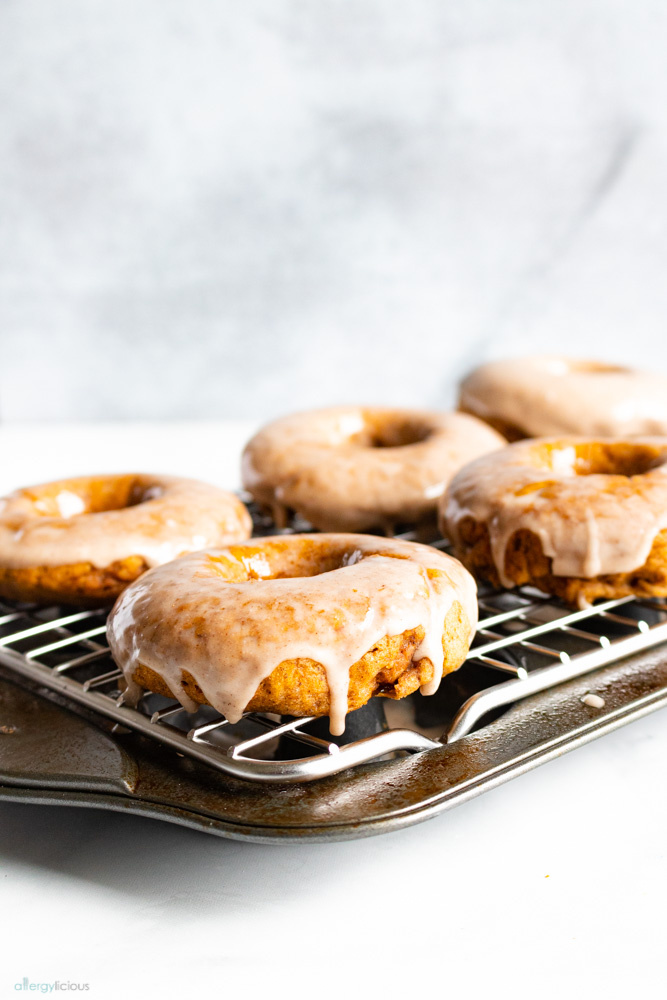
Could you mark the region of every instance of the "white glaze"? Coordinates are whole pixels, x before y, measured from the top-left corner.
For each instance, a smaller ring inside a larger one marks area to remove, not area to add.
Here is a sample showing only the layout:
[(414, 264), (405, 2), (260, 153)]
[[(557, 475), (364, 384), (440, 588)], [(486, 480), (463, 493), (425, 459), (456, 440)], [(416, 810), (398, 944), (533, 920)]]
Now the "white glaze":
[(459, 552), (462, 548), (458, 526), (467, 516), (487, 525), (494, 563), (503, 586), (512, 587), (514, 582), (505, 574), (505, 556), (509, 540), (521, 528), (532, 532), (540, 539), (544, 553), (552, 560), (553, 575), (588, 578), (636, 570), (645, 563), (656, 535), (667, 526), (667, 438), (601, 439), (596, 441), (639, 450), (645, 447), (655, 451), (655, 467), (638, 475), (578, 474), (575, 470), (575, 447), (589, 443), (585, 437), (561, 439), (553, 438), (520, 441), (470, 464), (454, 478), (441, 504), (441, 526)]
[(54, 499), (61, 516), (50, 516), (39, 495), (53, 484), (22, 489), (0, 499), (0, 566), (13, 569), (89, 562), (101, 569), (130, 556), (141, 556), (149, 566), (159, 565), (187, 552), (213, 545), (223, 545), (249, 537), (253, 525), (243, 504), (234, 495), (213, 486), (193, 480), (132, 474), (132, 478), (145, 500), (130, 507), (93, 513), (82, 512), (85, 506), (77, 491), (77, 485), (84, 494), (87, 478), (62, 480), (62, 488)]
[[(385, 636), (394, 636), (421, 625), (427, 633), (413, 659), (430, 658), (435, 676), (422, 693), (433, 694), (442, 676), (444, 620), (454, 601), (459, 601), (468, 617), (472, 636), (477, 618), (476, 588), (472, 577), (459, 562), (429, 546), (368, 536), (322, 534), (260, 539), (226, 549), (192, 554), (151, 571), (130, 586), (118, 600), (107, 624), (111, 650), (128, 683), (128, 695), (136, 697), (140, 691), (131, 678), (139, 663), (158, 673), (181, 703), (191, 712), (196, 707), (183, 688), (181, 671), (189, 671), (210, 703), (232, 722), (238, 721), (261, 682), (283, 661), (308, 657), (324, 666), (330, 691), (330, 724), (332, 733), (344, 732), (350, 667)], [(299, 546), (305, 542), (310, 553), (329, 553), (336, 568), (312, 576), (300, 576)], [(279, 579), (261, 579), (267, 572), (287, 574)], [(256, 578), (246, 579), (249, 568)]]
[[(465, 414), (346, 406), (289, 415), (266, 426), (247, 444), (243, 459), (243, 484), (258, 500), (270, 506), (292, 508), (321, 530), (362, 530), (374, 527), (392, 527), (396, 522), (417, 523), (435, 512), (438, 500), (454, 473), (469, 460), (504, 445), (504, 439), (480, 420)], [(370, 442), (400, 426), (410, 426), (422, 440), (394, 447), (376, 447)]]
[(485, 420), (498, 421), (517, 428), (527, 437), (566, 434), (604, 435), (615, 436), (667, 434), (667, 376), (658, 373), (637, 371), (597, 362), (551, 356), (537, 356), (491, 362), (476, 369), (461, 383), (459, 406)]

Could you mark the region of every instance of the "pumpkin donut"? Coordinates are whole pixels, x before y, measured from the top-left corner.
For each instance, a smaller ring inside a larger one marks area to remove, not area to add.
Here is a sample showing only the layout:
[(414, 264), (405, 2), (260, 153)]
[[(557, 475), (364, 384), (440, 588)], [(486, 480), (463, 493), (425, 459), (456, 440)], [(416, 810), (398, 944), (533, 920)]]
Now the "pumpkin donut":
[(246, 446), (243, 458), (243, 485), (260, 504), (272, 510), (276, 524), (284, 525), (287, 510), (294, 510), (314, 526), (325, 531), (360, 531), (378, 528), (391, 532), (396, 524), (416, 524), (436, 517), (437, 503), (451, 477), (465, 462), (505, 444), (505, 440), (481, 421), (464, 414), (351, 406), (343, 406), (285, 416), (264, 427)]
[(148, 572), (121, 594), (108, 620), (108, 639), (115, 661), (125, 674), (128, 699), (136, 699), (145, 689), (178, 699), (186, 709), (193, 712), (198, 704), (209, 704), (235, 723), (246, 709), (294, 716), (329, 715), (332, 734), (343, 733), (346, 712), (362, 706), (374, 695), (399, 699), (421, 687), (424, 694), (434, 693), (442, 676), (460, 666), (466, 656), (477, 619), (476, 589), (472, 577), (456, 560), (430, 546), (379, 537), (349, 534), (313, 534), (262, 538), (234, 546), (194, 553)]
[(122, 590), (145, 571), (191, 550), (248, 539), (253, 526), (244, 505), (233, 495), (210, 485), (192, 480), (161, 476), (130, 474), (71, 478), (22, 489), (0, 499), (0, 596), (20, 601), (95, 606), (112, 603)]
[(667, 437), (630, 439), (569, 437), (520, 441), (468, 465), (454, 478), (441, 505), (441, 529), (451, 539), (456, 554), (476, 576), (502, 587), (530, 584), (569, 603), (585, 606), (597, 598), (613, 598), (632, 595), (667, 597)]
[(540, 436), (580, 434), (592, 437), (603, 436), (667, 435), (667, 376), (652, 372), (643, 372), (598, 361), (546, 356), (538, 356), (489, 362), (476, 369), (460, 384), (459, 409), (483, 419), (510, 440)]

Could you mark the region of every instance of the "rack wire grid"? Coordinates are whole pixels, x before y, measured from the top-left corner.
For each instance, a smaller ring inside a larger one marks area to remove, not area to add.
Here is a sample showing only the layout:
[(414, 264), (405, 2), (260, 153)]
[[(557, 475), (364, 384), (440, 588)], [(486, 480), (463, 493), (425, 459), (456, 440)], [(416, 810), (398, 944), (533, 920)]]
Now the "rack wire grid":
[[(574, 611), (528, 586), (512, 591), (480, 590), (479, 602), (480, 622), (465, 665), (442, 681), (439, 693), (428, 700), (416, 695), (387, 705), (389, 728), (345, 745), (310, 731), (314, 718), (286, 719), (266, 714), (248, 713), (234, 726), (207, 705), (191, 716), (177, 702), (146, 692), (136, 707), (125, 704), (121, 687), (122, 673), (112, 660), (105, 637), (107, 610), (69, 611), (0, 602), (0, 662), (21, 680), (92, 712), (217, 769), (245, 779), (266, 782), (299, 782), (317, 779), (400, 752), (423, 752), (456, 741), (493, 720), (510, 706), (526, 698), (667, 641), (667, 605), (664, 601), (624, 597)], [(275, 526), (251, 507), (257, 536), (276, 531)], [(414, 722), (425, 702), (432, 702), (426, 726)], [(295, 522), (283, 534), (303, 530), (306, 526)], [(406, 531), (397, 537), (415, 541), (415, 534)], [(435, 541), (434, 546), (445, 549), (446, 543)]]

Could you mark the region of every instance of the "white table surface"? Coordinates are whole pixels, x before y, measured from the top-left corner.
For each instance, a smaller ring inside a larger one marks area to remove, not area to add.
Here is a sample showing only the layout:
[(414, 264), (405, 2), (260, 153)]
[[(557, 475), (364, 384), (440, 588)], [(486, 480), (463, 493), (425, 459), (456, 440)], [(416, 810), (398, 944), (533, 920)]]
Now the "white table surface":
[[(664, 995), (663, 964), (667, 826), (667, 715), (659, 712), (421, 825), (388, 835), (340, 844), (263, 846), (227, 841), (160, 822), (99, 811), (0, 803), (0, 997), (23, 995), (14, 988), (25, 976), (32, 982), (88, 982), (90, 998), (205, 995), (229, 997), (393, 996), (428, 997), (651, 997)], [(193, 474), (232, 487), (237, 484), (238, 453), (251, 425), (178, 425), (0, 428), (0, 490), (62, 474), (135, 469)]]

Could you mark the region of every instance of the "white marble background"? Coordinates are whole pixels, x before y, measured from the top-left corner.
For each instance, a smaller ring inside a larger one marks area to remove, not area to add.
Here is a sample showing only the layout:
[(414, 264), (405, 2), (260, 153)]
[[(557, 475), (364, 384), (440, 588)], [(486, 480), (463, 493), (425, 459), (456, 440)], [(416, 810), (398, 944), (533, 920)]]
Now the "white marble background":
[(5, 0), (0, 6), (0, 417), (3, 421), (263, 418), (287, 409), (350, 400), (447, 405), (456, 376), (480, 359), (509, 352), (563, 350), (667, 367), (664, 320), (667, 304), (667, 7), (659, 0), (448, 0), (187, 0)]

